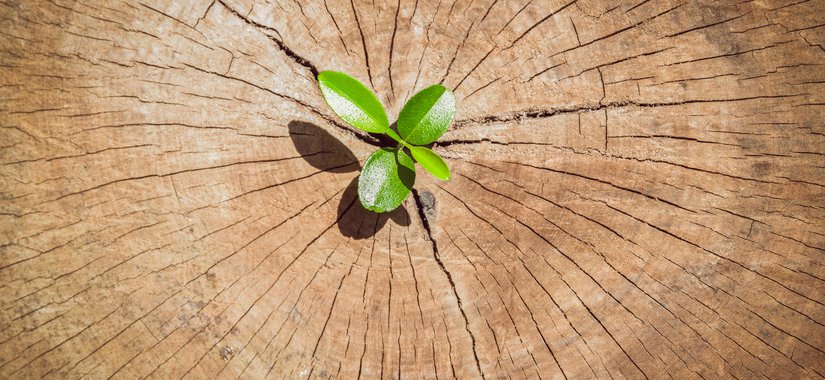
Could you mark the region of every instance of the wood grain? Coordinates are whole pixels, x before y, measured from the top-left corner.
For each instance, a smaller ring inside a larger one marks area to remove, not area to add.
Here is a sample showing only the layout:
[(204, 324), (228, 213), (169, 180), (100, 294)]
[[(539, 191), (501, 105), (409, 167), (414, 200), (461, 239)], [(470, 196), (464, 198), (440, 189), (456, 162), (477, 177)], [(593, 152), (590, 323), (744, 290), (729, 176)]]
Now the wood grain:
[[(825, 2), (812, 0), (709, 1), (499, 0), (378, 0), (28, 1), (0, 0), (0, 378), (368, 378), (565, 378), (736, 378), (822, 378), (825, 374)], [(452, 166), (453, 180), (441, 183), (420, 169), (413, 194), (396, 213), (378, 215), (361, 210), (354, 187), (360, 164), (384, 141), (349, 128), (326, 107), (314, 78), (321, 69), (352, 73), (375, 90), (393, 120), (410, 95), (436, 82), (455, 90), (457, 121), (434, 148)]]

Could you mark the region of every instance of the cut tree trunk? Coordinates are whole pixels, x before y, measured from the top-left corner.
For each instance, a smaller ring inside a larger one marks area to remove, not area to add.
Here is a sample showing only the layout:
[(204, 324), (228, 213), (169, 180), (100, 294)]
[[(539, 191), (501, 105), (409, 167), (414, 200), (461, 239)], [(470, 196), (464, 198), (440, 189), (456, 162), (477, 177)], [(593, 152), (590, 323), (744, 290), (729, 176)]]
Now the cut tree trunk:
[[(718, 1), (484, 0), (335, 1), (331, 0), (72, 1), (4, 0), (0, 12), (0, 378), (459, 378), (817, 378), (825, 375), (825, 1), (803, 0)], [(419, 168), (414, 192), (396, 212), (375, 215), (360, 208), (355, 185), (361, 163), (384, 142), (347, 126), (325, 105), (314, 79), (319, 70), (342, 70), (362, 80), (378, 94), (392, 121), (411, 94), (437, 82), (455, 90), (457, 119), (434, 149), (448, 160), (454, 179), (442, 183)]]

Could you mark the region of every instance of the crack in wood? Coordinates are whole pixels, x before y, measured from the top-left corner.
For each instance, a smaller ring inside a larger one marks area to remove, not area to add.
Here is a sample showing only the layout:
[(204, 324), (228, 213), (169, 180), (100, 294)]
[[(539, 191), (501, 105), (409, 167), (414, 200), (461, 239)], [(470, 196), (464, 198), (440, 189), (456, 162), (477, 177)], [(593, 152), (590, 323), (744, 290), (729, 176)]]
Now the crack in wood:
[(441, 270), (449, 282), (453, 295), (456, 298), (457, 306), (463, 318), (465, 329), (471, 340), (472, 349), (475, 360), (476, 367), (480, 376), (486, 378), (481, 366), (476, 348), (476, 339), (469, 325), (469, 321), (463, 307), (462, 300), (458, 293), (452, 274), (447, 269), (441, 259), (436, 240), (433, 238), (431, 229), (427, 215), (419, 194), (416, 189), (412, 189), (413, 198), (417, 207), (418, 213), (428, 240), (433, 250), (433, 257)]

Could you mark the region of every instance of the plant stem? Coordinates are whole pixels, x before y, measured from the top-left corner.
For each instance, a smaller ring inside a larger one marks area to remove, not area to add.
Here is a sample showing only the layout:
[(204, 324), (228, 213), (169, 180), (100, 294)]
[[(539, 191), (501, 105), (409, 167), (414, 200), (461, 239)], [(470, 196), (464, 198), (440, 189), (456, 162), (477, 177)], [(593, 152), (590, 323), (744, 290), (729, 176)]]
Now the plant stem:
[(401, 139), (395, 131), (391, 129), (388, 129), (386, 133), (388, 135), (402, 145), (410, 149), (413, 147)]

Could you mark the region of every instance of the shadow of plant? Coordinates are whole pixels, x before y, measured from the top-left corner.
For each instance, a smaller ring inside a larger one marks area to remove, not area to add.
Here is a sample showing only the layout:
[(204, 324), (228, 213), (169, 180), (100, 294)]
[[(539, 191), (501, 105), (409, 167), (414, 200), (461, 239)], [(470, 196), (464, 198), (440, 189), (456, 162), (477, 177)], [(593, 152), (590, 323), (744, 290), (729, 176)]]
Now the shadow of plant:
[(289, 135), (299, 154), (311, 165), (316, 168), (333, 173), (344, 173), (358, 170), (360, 166), (351, 164), (358, 161), (352, 152), (336, 138), (323, 129), (314, 124), (302, 121), (291, 121), (288, 125)]
[[(334, 173), (345, 173), (359, 170), (358, 160), (350, 150), (336, 138), (317, 125), (303, 121), (291, 121), (288, 125), (290, 137), (297, 150), (310, 165), (321, 170)], [(342, 235), (358, 239), (370, 238), (382, 229), (387, 220), (391, 219), (400, 226), (408, 226), (410, 222), (409, 214), (403, 205), (389, 213), (378, 214), (367, 210), (362, 207), (358, 199), (358, 177), (355, 177), (344, 190), (337, 210), (338, 228)], [(414, 179), (414, 172), (408, 170), (398, 171), (402, 181), (407, 187), (412, 188)]]

